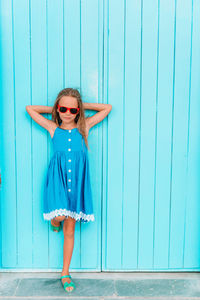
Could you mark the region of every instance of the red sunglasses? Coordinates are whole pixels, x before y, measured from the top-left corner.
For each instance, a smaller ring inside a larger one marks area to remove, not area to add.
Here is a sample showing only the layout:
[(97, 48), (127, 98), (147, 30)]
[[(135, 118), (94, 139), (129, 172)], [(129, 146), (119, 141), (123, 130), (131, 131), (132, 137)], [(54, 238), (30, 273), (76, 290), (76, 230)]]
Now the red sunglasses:
[(67, 112), (69, 110), (71, 114), (75, 114), (79, 112), (80, 108), (79, 107), (77, 108), (69, 108), (64, 106), (60, 106), (58, 103), (57, 106), (60, 112), (63, 113)]

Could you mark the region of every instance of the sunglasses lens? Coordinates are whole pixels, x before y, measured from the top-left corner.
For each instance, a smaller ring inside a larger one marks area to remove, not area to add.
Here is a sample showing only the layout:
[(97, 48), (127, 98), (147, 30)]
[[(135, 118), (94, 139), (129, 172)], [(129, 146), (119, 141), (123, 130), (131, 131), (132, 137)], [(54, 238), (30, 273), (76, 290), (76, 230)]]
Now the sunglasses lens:
[(71, 108), (70, 111), (72, 114), (76, 114), (78, 110), (75, 108)]
[(60, 108), (60, 112), (64, 113), (64, 111), (65, 113), (67, 109), (66, 108), (61, 106)]

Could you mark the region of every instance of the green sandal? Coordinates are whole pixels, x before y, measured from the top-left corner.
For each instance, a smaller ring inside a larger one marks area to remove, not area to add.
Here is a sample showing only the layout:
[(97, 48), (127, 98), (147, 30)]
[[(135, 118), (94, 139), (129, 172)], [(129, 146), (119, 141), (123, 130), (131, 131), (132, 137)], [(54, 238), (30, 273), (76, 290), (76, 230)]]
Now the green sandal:
[(50, 229), (55, 232), (59, 232), (62, 228), (61, 221), (60, 224), (59, 226), (55, 226), (51, 224), (51, 221), (50, 223)]
[[(73, 281), (72, 282), (72, 279), (70, 283), (66, 282), (63, 284), (63, 282), (62, 284), (64, 288), (65, 291), (67, 292), (71, 292), (75, 289), (75, 285)], [(65, 275), (60, 277), (62, 278), (60, 279), (64, 278), (68, 278), (68, 276), (71, 280), (71, 276), (69, 275)], [(70, 291), (65, 288), (67, 287), (71, 287), (72, 285), (73, 289)], [(61, 281), (62, 282), (62, 279)]]

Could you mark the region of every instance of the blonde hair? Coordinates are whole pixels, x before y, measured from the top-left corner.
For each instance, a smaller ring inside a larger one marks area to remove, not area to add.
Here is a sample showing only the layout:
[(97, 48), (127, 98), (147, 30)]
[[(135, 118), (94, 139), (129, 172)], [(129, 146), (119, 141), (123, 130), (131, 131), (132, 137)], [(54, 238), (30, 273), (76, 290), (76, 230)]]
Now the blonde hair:
[(64, 96), (69, 96), (77, 98), (78, 106), (80, 109), (76, 116), (74, 120), (77, 124), (77, 128), (83, 137), (87, 148), (89, 149), (89, 147), (86, 132), (86, 121), (85, 114), (82, 101), (81, 96), (78, 90), (76, 89), (70, 88), (66, 88), (62, 90), (61, 90), (57, 96), (52, 111), (52, 119), (59, 127), (62, 122), (57, 111), (57, 104), (59, 104), (60, 99)]

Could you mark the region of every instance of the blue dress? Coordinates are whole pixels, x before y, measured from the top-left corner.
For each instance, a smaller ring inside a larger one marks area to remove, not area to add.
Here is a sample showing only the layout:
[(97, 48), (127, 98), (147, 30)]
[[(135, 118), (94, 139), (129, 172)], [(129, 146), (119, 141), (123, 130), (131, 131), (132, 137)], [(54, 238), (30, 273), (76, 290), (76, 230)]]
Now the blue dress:
[(69, 216), (75, 219), (75, 220), (85, 222), (94, 221), (93, 206), (92, 192), (91, 188), (88, 152), (84, 139), (78, 130), (78, 128), (74, 128), (70, 130), (64, 129), (57, 127), (54, 132), (54, 135), (52, 139), (54, 153), (50, 161), (48, 168), (44, 187), (43, 208), (43, 216), (45, 220), (50, 220), (57, 216)]

